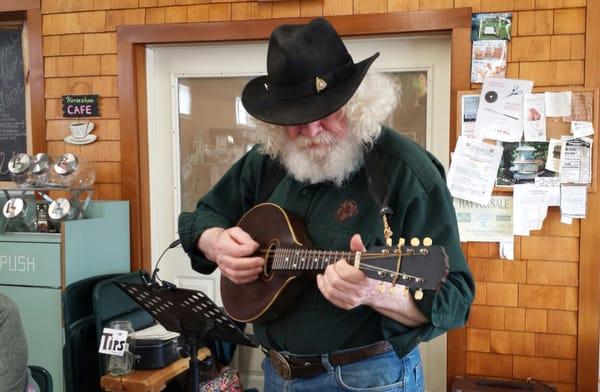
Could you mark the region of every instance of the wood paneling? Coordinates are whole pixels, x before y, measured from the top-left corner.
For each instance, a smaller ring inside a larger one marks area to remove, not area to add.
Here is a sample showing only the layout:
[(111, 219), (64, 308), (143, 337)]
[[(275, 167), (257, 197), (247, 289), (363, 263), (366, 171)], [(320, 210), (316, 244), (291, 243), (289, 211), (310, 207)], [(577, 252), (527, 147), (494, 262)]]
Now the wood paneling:
[(551, 382), (561, 382), (570, 383), (575, 382), (576, 376), (576, 360), (555, 359), (525, 356), (514, 356), (514, 372), (513, 377), (523, 380), (529, 377), (539, 380), (545, 380)]
[(560, 9), (554, 11), (554, 34), (570, 34), (585, 33), (585, 8), (572, 8), (568, 9)]
[[(420, 10), (419, 5), (419, 0), (388, 0), (388, 12), (416, 11)], [(456, 5), (455, 8), (462, 8), (468, 6), (462, 6)]]
[(559, 334), (577, 335), (577, 312), (567, 311), (552, 310), (548, 310), (548, 316), (547, 320), (548, 324), (547, 328), (547, 332)]
[(525, 309), (525, 330), (529, 332), (534, 332), (543, 333), (547, 332), (547, 309)]
[(44, 15), (43, 18), (43, 35), (68, 34), (100, 32), (105, 32), (107, 27), (107, 16), (106, 11), (96, 11), (92, 12), (86, 12)]
[(485, 353), (467, 352), (466, 367), (467, 373), (472, 375), (489, 377), (512, 378), (513, 374), (513, 355), (505, 355)]
[(577, 287), (551, 286), (533, 285), (529, 284), (527, 285), (519, 285), (518, 306), (528, 308), (537, 308), (563, 310), (578, 310)]
[(518, 21), (518, 32), (520, 36), (537, 35), (549, 35), (553, 34), (553, 26), (554, 14), (552, 10), (546, 10), (542, 11), (531, 11), (519, 12)]
[[(324, 15), (328, 16), (339, 15), (351, 15), (353, 12), (353, 0), (323, 0), (324, 6)], [(418, 10), (418, 8), (414, 10)]]

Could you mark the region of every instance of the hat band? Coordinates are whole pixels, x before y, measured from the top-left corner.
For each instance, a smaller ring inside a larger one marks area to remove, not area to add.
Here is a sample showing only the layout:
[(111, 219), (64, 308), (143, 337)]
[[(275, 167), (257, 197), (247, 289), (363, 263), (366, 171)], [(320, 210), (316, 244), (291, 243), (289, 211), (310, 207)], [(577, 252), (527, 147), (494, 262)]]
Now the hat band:
[[(319, 75), (315, 75), (315, 78), (304, 82), (292, 85), (276, 85), (269, 82), (265, 83), (265, 87), (270, 94), (276, 98), (282, 100), (292, 100), (301, 98), (315, 94), (328, 89), (338, 84), (351, 76), (354, 72), (356, 67), (351, 59), (349, 62), (329, 72)], [(318, 80), (326, 83), (319, 86)]]

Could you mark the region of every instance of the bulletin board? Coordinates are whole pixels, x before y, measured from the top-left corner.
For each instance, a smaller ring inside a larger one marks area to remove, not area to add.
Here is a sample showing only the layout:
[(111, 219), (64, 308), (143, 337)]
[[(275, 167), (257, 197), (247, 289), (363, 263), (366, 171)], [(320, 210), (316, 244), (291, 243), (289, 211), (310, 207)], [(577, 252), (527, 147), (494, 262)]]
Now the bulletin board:
[[(594, 134), (588, 137), (593, 139), (592, 147), (591, 182), (588, 188), (588, 192), (596, 192), (598, 172), (598, 144), (599, 140), (598, 135), (599, 129), (598, 114), (599, 90), (595, 89), (580, 87), (561, 87), (557, 88), (549, 87), (534, 87), (532, 93), (555, 92), (572, 92), (572, 117), (581, 121), (588, 121), (581, 118), (591, 118), (595, 132)], [(546, 129), (547, 141), (551, 138), (558, 139), (563, 135), (571, 135), (570, 130), (570, 121), (562, 117), (546, 117)], [(473, 95), (480, 94), (481, 90), (470, 90), (468, 91), (459, 91), (457, 97), (457, 135), (460, 135), (462, 128), (462, 104), (464, 95)], [(494, 186), (494, 193), (512, 193), (512, 186)], [(484, 139), (486, 143), (496, 144), (495, 140)]]

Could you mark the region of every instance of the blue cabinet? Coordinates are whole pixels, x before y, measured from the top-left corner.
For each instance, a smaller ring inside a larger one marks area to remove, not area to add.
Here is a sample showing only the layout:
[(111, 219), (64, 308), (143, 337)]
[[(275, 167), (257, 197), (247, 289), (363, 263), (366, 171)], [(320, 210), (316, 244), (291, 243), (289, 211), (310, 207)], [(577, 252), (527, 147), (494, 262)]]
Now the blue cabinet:
[(62, 351), (64, 343), (64, 335), (62, 321), (62, 290), (71, 283), (96, 275), (128, 272), (130, 268), (129, 210), (127, 201), (93, 201), (86, 211), (88, 219), (63, 222), (62, 233), (0, 233), (0, 291), (12, 298), (19, 308), (28, 342), (29, 364), (41, 366), (49, 370), (53, 378), (55, 391), (61, 392), (65, 390)]

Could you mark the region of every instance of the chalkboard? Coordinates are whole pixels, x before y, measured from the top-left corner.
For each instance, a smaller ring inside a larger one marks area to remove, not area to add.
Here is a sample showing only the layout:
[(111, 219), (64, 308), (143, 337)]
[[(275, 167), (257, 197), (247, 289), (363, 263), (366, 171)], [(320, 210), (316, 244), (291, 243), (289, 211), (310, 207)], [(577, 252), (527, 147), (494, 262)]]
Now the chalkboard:
[(27, 152), (25, 112), (25, 97), (24, 72), (21, 30), (0, 30), (0, 181), (6, 181), (10, 180), (7, 167), (9, 159), (15, 154), (21, 152)]

